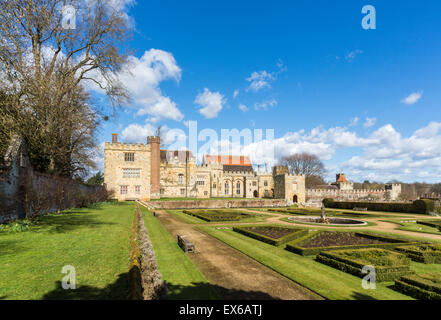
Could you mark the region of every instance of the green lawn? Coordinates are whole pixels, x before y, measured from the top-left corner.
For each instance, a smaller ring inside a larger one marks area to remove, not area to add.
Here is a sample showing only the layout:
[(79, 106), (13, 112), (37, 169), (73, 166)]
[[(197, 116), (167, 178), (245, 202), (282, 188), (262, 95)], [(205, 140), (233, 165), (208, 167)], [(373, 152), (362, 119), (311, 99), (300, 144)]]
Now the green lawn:
[(438, 228), (428, 226), (420, 224), (417, 224), (415, 219), (413, 220), (384, 220), (385, 222), (389, 222), (398, 224), (401, 226), (396, 229), (399, 230), (411, 231), (415, 232), (426, 233), (432, 234), (441, 235), (441, 233)]
[(379, 299), (383, 300), (396, 299), (412, 299), (387, 287), (393, 283), (377, 283), (377, 290), (366, 290), (361, 287), (361, 279), (337, 270), (333, 268), (314, 261), (312, 257), (304, 257), (287, 251), (282, 248), (276, 247), (245, 236), (231, 230), (217, 229), (214, 227), (205, 226), (197, 228), (220, 240), (281, 274), (329, 299)]
[(159, 270), (163, 279), (167, 282), (169, 298), (172, 299), (218, 299), (219, 297), (215, 288), (211, 285), (178, 245), (176, 240), (172, 237), (153, 214), (145, 208), (141, 206), (143, 214), (144, 221), (148, 231), (150, 240), (153, 246), (158, 264)]
[[(102, 204), (90, 209), (76, 209), (65, 211), (60, 215), (52, 214), (40, 217), (38, 225), (25, 232), (12, 234), (6, 234), (0, 233), (0, 299), (125, 299), (127, 294), (127, 276), (129, 257), (129, 244), (130, 228), (133, 221), (134, 211), (133, 204)], [(76, 268), (76, 290), (65, 290), (61, 288), (61, 282), (65, 275), (60, 272), (65, 265), (70, 265)]]
[[(190, 224), (204, 224), (217, 223), (215, 224), (224, 223), (232, 223), (229, 221), (215, 221), (211, 222), (203, 220), (199, 218), (182, 212), (182, 210), (167, 210), (167, 212), (177, 219), (183, 222)], [(241, 223), (252, 222), (262, 222), (266, 219), (275, 215), (263, 214), (255, 214), (247, 212), (245, 213), (250, 214), (250, 218), (245, 218), (235, 222)]]

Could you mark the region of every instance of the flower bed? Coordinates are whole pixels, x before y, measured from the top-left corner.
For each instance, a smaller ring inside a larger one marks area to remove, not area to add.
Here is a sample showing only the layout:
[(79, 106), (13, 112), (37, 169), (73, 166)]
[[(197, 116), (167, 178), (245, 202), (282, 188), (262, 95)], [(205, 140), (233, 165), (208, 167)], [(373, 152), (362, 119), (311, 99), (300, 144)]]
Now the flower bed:
[(256, 215), (244, 213), (238, 211), (232, 210), (183, 210), (183, 213), (191, 215), (208, 222), (234, 221), (238, 221), (242, 219), (252, 217)]
[(364, 233), (325, 231), (315, 231), (293, 241), (286, 246), (286, 249), (292, 252), (302, 255), (316, 255), (323, 251), (343, 249), (374, 248), (393, 248), (404, 245), (421, 244), (418, 242), (414, 242), (382, 236), (373, 235)]
[(346, 250), (338, 250), (330, 252), (321, 252), (316, 258), (317, 261), (358, 277), (362, 278), (366, 276), (366, 273), (363, 273), (363, 267), (367, 266), (371, 266), (375, 268), (375, 280), (378, 282), (395, 280), (405, 275), (408, 275), (413, 273), (410, 269), (410, 262), (411, 260), (404, 255), (399, 253), (387, 250), (375, 248), (368, 248), (370, 249)]
[(274, 245), (278, 246), (303, 236), (308, 233), (308, 229), (291, 228), (272, 226), (258, 226), (254, 227), (234, 227), (233, 230), (237, 232), (255, 239)]
[(408, 295), (417, 299), (426, 300), (441, 300), (441, 273), (431, 273), (429, 274), (409, 275), (401, 277), (400, 279), (395, 281), (394, 290), (398, 291), (404, 294)]
[(406, 255), (406, 256), (410, 258), (414, 261), (427, 264), (441, 264), (441, 245), (421, 245), (419, 246), (413, 246), (400, 248), (396, 248), (395, 250)]

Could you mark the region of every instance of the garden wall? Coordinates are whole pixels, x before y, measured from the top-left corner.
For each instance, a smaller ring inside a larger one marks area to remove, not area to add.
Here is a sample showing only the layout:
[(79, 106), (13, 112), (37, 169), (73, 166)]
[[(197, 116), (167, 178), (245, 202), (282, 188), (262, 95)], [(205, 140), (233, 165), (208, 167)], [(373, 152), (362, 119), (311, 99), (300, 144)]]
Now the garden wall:
[(2, 169), (0, 177), (0, 223), (4, 223), (12, 220), (29, 217), (34, 214), (42, 214), (75, 207), (80, 207), (90, 203), (97, 202), (106, 197), (107, 192), (103, 186), (91, 186), (83, 184), (71, 179), (62, 178), (47, 174), (43, 174), (35, 171), (31, 165), (27, 156), (26, 147), (23, 141), (19, 140), (16, 144), (11, 147), (8, 151), (5, 162), (7, 166)]
[(156, 208), (161, 209), (198, 209), (202, 208), (205, 209), (228, 208), (248, 208), (271, 207), (284, 207), (288, 205), (285, 199), (260, 199), (258, 200), (193, 200), (159, 201), (153, 201), (149, 203)]

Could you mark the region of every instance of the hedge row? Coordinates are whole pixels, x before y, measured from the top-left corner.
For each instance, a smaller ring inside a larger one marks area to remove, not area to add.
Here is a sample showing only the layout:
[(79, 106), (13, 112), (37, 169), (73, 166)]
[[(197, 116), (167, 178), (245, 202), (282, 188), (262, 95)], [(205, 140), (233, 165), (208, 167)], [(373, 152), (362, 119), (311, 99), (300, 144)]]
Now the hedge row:
[(286, 243), (303, 236), (308, 233), (308, 229), (299, 229), (289, 228), (293, 230), (293, 233), (287, 235), (277, 239), (271, 238), (267, 236), (254, 232), (250, 230), (246, 227), (233, 227), (233, 231), (235, 231), (242, 234), (247, 236), (261, 241), (272, 245), (279, 246)]
[(420, 242), (412, 242), (404, 240), (392, 238), (381, 236), (376, 236), (368, 234), (362, 233), (355, 233), (355, 235), (375, 239), (389, 243), (379, 244), (368, 244), (350, 245), (334, 246), (322, 247), (306, 248), (301, 246), (305, 243), (321, 233), (327, 231), (315, 231), (293, 241), (286, 246), (286, 250), (302, 255), (302, 256), (317, 255), (324, 251), (338, 250), (341, 249), (357, 249), (372, 248), (393, 249), (399, 246), (404, 246), (416, 244), (420, 244)]
[(317, 214), (321, 213), (321, 209), (307, 208), (275, 208), (273, 209), (268, 209), (268, 211), (274, 212), (278, 212), (290, 214), (306, 215)]
[(428, 214), (435, 210), (435, 205), (434, 201), (425, 199), (423, 200), (417, 200), (412, 203), (387, 203), (365, 202), (339, 202), (329, 198), (323, 199), (323, 203), (327, 208), (348, 209), (352, 210), (356, 207), (365, 207), (369, 210), (373, 211), (394, 212), (407, 213), (411, 213)]
[[(342, 255), (343, 253), (350, 254), (355, 250), (345, 250), (335, 251), (331, 253), (327, 252), (323, 252), (316, 257), (316, 260), (321, 263), (325, 264), (342, 271), (356, 276), (362, 278), (367, 274), (362, 272), (364, 266), (369, 265), (373, 266), (375, 269), (375, 280), (378, 282), (387, 281), (391, 281), (401, 277), (402, 276), (414, 273), (410, 269), (410, 259), (403, 259), (405, 256), (391, 251), (379, 249), (365, 249), (366, 256), (366, 260), (360, 260)], [(369, 254), (376, 251), (377, 251), (390, 256), (397, 263), (389, 266), (385, 266), (375, 265), (375, 261), (369, 261)], [(361, 250), (356, 250), (359, 255)]]
[(440, 232), (441, 230), (441, 222), (440, 220), (437, 220), (433, 221), (418, 221), (415, 223), (419, 224), (435, 228), (438, 228)]
[[(423, 277), (428, 275), (407, 275), (409, 276), (404, 276), (399, 279), (395, 281), (394, 290), (398, 291), (404, 294), (408, 295), (417, 299), (426, 300), (441, 300), (441, 285)], [(441, 274), (430, 274), (430, 276), (437, 278), (441, 278)]]
[(397, 248), (395, 250), (406, 255), (414, 261), (427, 264), (441, 264), (441, 245), (424, 245), (420, 246), (413, 246), (409, 247)]

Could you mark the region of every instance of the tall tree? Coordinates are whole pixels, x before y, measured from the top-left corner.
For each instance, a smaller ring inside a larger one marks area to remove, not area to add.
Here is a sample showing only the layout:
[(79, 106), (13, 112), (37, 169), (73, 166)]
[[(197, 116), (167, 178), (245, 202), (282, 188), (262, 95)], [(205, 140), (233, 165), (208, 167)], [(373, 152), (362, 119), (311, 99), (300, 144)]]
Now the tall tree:
[[(0, 0), (0, 90), (6, 94), (8, 107), (0, 112), (0, 125), (4, 127), (5, 119), (12, 119), (14, 130), (24, 136), (28, 143), (32, 163), (41, 171), (52, 171), (64, 176), (72, 176), (88, 167), (88, 154), (94, 146), (93, 134), (97, 124), (97, 114), (90, 105), (90, 98), (83, 88), (93, 85), (107, 93), (113, 105), (116, 106), (127, 98), (126, 92), (116, 76), (121, 67), (126, 61), (127, 53), (119, 48), (129, 34), (128, 20), (118, 10), (113, 1), (97, 0)], [(75, 26), (66, 25), (66, 12), (62, 10), (69, 4), (76, 9)]]

